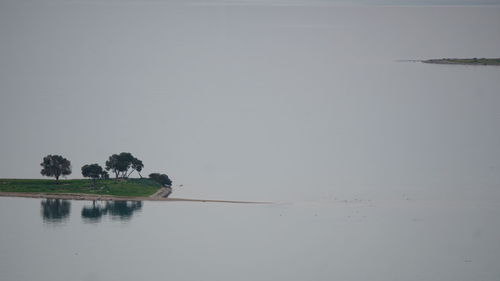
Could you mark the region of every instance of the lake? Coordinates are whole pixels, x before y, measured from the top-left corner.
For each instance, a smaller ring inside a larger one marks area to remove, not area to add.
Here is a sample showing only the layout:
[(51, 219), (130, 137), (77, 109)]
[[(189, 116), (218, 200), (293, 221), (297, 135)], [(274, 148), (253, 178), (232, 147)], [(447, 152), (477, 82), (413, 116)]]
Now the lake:
[(145, 163), (143, 174), (166, 172), (174, 181), (173, 197), (274, 202), (270, 204), (222, 204), (218, 203), (49, 201), (40, 199), (0, 198), (0, 281), (47, 280), (340, 280), (344, 281), (383, 280), (497, 281), (500, 276), (500, 110), (500, 67), (432, 65), (406, 61), (448, 57), (500, 57), (500, 9), (498, 1), (376, 1), (375, 5), (366, 5), (367, 1), (219, 1), (60, 1), (0, 0), (0, 141), (0, 178), (40, 178), (40, 160), (49, 153), (61, 154), (73, 162), (73, 178), (81, 178), (79, 167), (89, 163), (103, 163), (110, 154), (128, 150)]
[(0, 198), (0, 221), (2, 225), (0, 239), (0, 280), (9, 280), (242, 280), (459, 280), (495, 280), (500, 274), (497, 262), (500, 257), (500, 229), (498, 222), (500, 207), (498, 203), (425, 201), (408, 199), (385, 201), (376, 201), (357, 199), (346, 201), (340, 199), (320, 202), (284, 203), (270, 205), (166, 202), (113, 202), (109, 203), (84, 201), (64, 201), (16, 198)]

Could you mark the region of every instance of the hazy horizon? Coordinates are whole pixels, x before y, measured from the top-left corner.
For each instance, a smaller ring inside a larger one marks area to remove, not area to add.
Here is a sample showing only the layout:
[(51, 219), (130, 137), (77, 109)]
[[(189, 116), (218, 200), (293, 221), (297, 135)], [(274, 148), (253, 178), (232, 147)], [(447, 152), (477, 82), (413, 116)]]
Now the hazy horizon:
[[(500, 7), (380, 7), (357, 1), (350, 7), (324, 6), (314, 4), (294, 6), (295, 1), (259, 1), (260, 5), (230, 5), (241, 1), (217, 2), (190, 1), (186, 4), (173, 1), (4, 1), (0, 2), (0, 82), (1, 178), (41, 178), (39, 164), (46, 154), (60, 154), (72, 161), (73, 173), (69, 178), (81, 178), (80, 166), (91, 163), (104, 164), (109, 155), (126, 150), (145, 162), (144, 175), (154, 172), (166, 173), (183, 188), (175, 191), (174, 195), (225, 199), (262, 200), (327, 199), (336, 196), (423, 196), (432, 190), (467, 198), (471, 193), (496, 194), (500, 186), (499, 114), (500, 67), (443, 66), (401, 62), (397, 60), (451, 57), (499, 57)], [(464, 5), (474, 3), (498, 4), (498, 1), (412, 1), (412, 3)], [(376, 1), (396, 4), (402, 1)]]

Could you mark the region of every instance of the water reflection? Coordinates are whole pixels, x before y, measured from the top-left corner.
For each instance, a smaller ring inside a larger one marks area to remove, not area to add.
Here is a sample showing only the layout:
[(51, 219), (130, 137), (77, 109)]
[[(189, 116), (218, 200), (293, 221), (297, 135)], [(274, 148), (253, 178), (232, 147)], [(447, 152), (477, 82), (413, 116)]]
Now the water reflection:
[(99, 222), (104, 215), (110, 215), (112, 219), (129, 220), (135, 212), (140, 210), (142, 207), (142, 201), (112, 201), (103, 203), (95, 201), (93, 201), (91, 206), (84, 206), (82, 209), (81, 215), (84, 221), (94, 223)]
[(134, 212), (141, 210), (142, 206), (142, 201), (115, 201), (111, 202), (107, 202), (106, 204), (106, 208), (109, 213), (112, 217), (114, 217), (118, 218), (122, 220), (130, 219)]
[(99, 222), (104, 214), (106, 213), (106, 208), (102, 206), (102, 205), (98, 203), (96, 205), (96, 201), (93, 201), (92, 206), (85, 206), (82, 208), (81, 215), (84, 220), (90, 222)]
[(41, 214), (45, 222), (56, 223), (60, 223), (66, 221), (69, 216), (70, 212), (71, 204), (69, 200), (53, 199), (45, 199), (41, 201)]

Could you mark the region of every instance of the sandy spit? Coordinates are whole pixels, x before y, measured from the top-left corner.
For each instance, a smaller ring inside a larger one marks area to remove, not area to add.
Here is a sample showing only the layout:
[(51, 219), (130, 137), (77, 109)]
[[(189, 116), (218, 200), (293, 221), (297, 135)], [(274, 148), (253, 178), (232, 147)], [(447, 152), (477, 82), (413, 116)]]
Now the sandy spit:
[(271, 204), (271, 202), (244, 201), (226, 200), (199, 199), (177, 198), (149, 197), (126, 197), (103, 195), (84, 194), (76, 193), (55, 194), (45, 193), (31, 193), (9, 192), (0, 192), (0, 197), (13, 197), (36, 198), (54, 199), (75, 200), (87, 200), (91, 201), (95, 200), (106, 201), (170, 201), (177, 202), (181, 201), (186, 202), (221, 203), (228, 203), (251, 204)]

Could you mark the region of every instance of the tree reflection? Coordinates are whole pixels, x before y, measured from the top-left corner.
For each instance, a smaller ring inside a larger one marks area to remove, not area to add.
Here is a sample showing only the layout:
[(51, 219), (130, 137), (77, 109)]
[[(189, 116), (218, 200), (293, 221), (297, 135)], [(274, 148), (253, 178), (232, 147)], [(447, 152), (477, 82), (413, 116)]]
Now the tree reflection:
[(131, 218), (134, 213), (142, 208), (142, 201), (108, 201), (103, 205), (95, 201), (94, 200), (91, 206), (84, 206), (81, 213), (82, 217), (84, 221), (94, 223), (99, 222), (104, 215), (110, 215), (112, 219), (127, 220)]
[(106, 209), (109, 213), (111, 216), (116, 217), (122, 220), (126, 220), (130, 219), (134, 212), (140, 210), (142, 207), (142, 201), (114, 201), (110, 202), (106, 202)]
[(53, 199), (45, 199), (41, 201), (41, 214), (44, 220), (44, 221), (57, 223), (65, 221), (68, 217), (70, 213), (71, 204), (69, 200)]
[(106, 208), (100, 205), (101, 204), (96, 204), (96, 202), (94, 199), (92, 206), (85, 206), (82, 208), (81, 215), (83, 219), (88, 221), (91, 222), (98, 222), (106, 212)]

